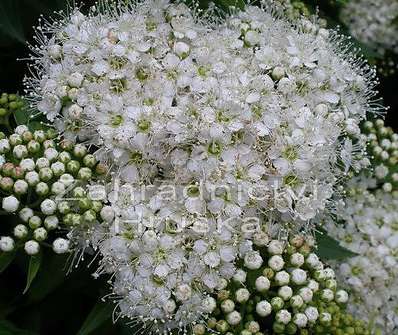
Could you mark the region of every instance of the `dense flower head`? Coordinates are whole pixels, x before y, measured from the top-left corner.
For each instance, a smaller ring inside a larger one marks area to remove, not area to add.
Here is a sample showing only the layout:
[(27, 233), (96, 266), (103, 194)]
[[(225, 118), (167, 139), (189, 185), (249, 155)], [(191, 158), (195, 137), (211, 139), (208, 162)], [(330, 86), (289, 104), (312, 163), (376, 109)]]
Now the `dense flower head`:
[(196, 325), (193, 330), (194, 335), (200, 335), (216, 333), (232, 335), (271, 334), (370, 334), (365, 323), (355, 319), (345, 311), (348, 293), (337, 286), (334, 271), (328, 267), (312, 252), (311, 241), (306, 242), (302, 236), (293, 236), (290, 243), (277, 240), (270, 240), (266, 246), (257, 247), (251, 255), (244, 258), (232, 281), (221, 284), (216, 293), (217, 308), (211, 315), (205, 325), (201, 324)]
[(103, 223), (95, 228), (91, 237), (91, 244), (101, 254), (101, 265), (97, 273), (114, 273), (113, 292), (119, 308), (119, 314), (132, 320), (140, 320), (146, 326), (156, 324), (154, 332), (165, 333), (175, 328), (188, 329), (191, 324), (212, 311), (207, 305), (207, 297), (218, 285), (220, 280), (230, 280), (236, 271), (235, 262), (238, 257), (244, 257), (252, 252), (253, 238), (257, 243), (265, 237), (265, 244), (268, 240), (265, 233), (253, 228), (253, 223), (238, 215), (231, 220), (229, 216), (219, 217), (210, 217), (205, 211), (201, 213), (191, 211), (202, 206), (199, 196), (194, 192), (189, 192), (184, 196), (182, 190), (176, 189), (179, 199), (167, 195), (166, 190), (160, 191), (162, 184), (142, 198), (142, 190), (134, 188), (127, 184), (122, 184), (118, 190), (114, 189), (108, 195), (109, 203), (101, 212)]
[(13, 237), (1, 237), (0, 251), (11, 251), (16, 247), (22, 246), (28, 255), (37, 254), (40, 250), (40, 244), (49, 242), (53, 243), (53, 250), (57, 253), (66, 253), (69, 249), (69, 242), (64, 229), (95, 222), (98, 213), (102, 208), (102, 204), (87, 197), (86, 185), (93, 179), (98, 180), (106, 171), (102, 165), (90, 154), (85, 145), (59, 140), (56, 133), (51, 128), (47, 131), (39, 130), (32, 132), (24, 125), (20, 125), (15, 129), (15, 133), (8, 136), (0, 133), (0, 188), (2, 192), (1, 203), (2, 209), (7, 213), (16, 215), (18, 218), (13, 229)]
[[(96, 274), (112, 274), (113, 295), (118, 305), (116, 315), (143, 323), (149, 332), (167, 334), (177, 330), (187, 332), (216, 310), (217, 304), (212, 296), (223, 281), (245, 281), (246, 272), (240, 268), (241, 262), (249, 270), (260, 270), (265, 259), (280, 285), (279, 301), (285, 299), (300, 285), (307, 303), (312, 301), (314, 287), (306, 287), (310, 269), (300, 269), (301, 257), (308, 257), (329, 280), (327, 286), (334, 283), (333, 275), (312, 253), (297, 255), (292, 268), (285, 267), (283, 242), (268, 241), (268, 231), (285, 237), (293, 231), (310, 231), (313, 219), (334, 205), (332, 198), (337, 186), (353, 171), (358, 171), (369, 164), (365, 156), (366, 137), (361, 134), (359, 124), (367, 115), (381, 108), (374, 99), (375, 71), (347, 50), (346, 39), (305, 19), (296, 24), (272, 14), (272, 10), (251, 6), (211, 22), (181, 3), (149, 0), (128, 5), (98, 6), (85, 15), (76, 9), (64, 20), (39, 27), (39, 39), (43, 44), (35, 49), (34, 77), (26, 81), (32, 104), (53, 123), (67, 140), (88, 142), (98, 149), (94, 156), (112, 167), (112, 182), (103, 186), (102, 207), (86, 231), (73, 229), (71, 235), (75, 243), (84, 247), (91, 246), (100, 254), (100, 267)], [(326, 325), (332, 320), (323, 303), (307, 311), (277, 312), (275, 329), (284, 329), (288, 317), (293, 316), (293, 329), (306, 327), (309, 318), (324, 312)], [(330, 302), (339, 299), (333, 285), (321, 289), (319, 300)], [(259, 315), (267, 313), (268, 303), (259, 304)], [(257, 247), (267, 246), (272, 256), (260, 253)], [(240, 318), (235, 312), (225, 322), (232, 324)], [(233, 300), (220, 307), (226, 312), (232, 308)], [(238, 300), (245, 300), (247, 292), (241, 289)], [(73, 215), (64, 220), (74, 222)]]
[[(276, 19), (265, 10), (249, 5), (245, 11), (229, 16), (225, 23), (214, 26), (192, 13), (185, 5), (158, 1), (148, 1), (103, 12), (92, 11), (88, 16), (76, 11), (64, 21), (41, 29), (43, 45), (38, 48), (35, 66), (37, 77), (26, 82), (35, 106), (59, 127), (66, 137), (84, 139), (99, 145), (98, 158), (111, 161), (128, 183), (147, 184), (158, 178), (167, 178), (184, 185), (203, 181), (235, 190), (243, 188), (247, 200), (229, 199), (244, 212), (250, 207), (279, 219), (287, 226), (294, 220), (298, 229), (327, 207), (335, 186), (350, 169), (361, 169), (363, 147), (359, 134), (359, 121), (378, 107), (373, 104), (374, 71), (344, 49), (340, 38), (333, 32), (321, 29), (307, 20), (299, 28), (282, 19)], [(220, 202), (217, 211), (223, 211), (226, 205)]]
[(376, 185), (375, 179), (356, 178), (351, 184), (348, 190), (349, 196), (338, 210), (337, 220), (344, 223), (337, 225), (331, 221), (326, 227), (330, 235), (340, 241), (341, 245), (359, 255), (340, 262), (334, 262), (333, 266), (336, 272), (337, 278), (345, 287), (351, 291), (351, 297), (348, 305), (351, 312), (358, 317), (373, 320), (374, 330), (381, 334), (394, 334), (398, 329), (398, 270), (398, 259), (397, 255), (398, 245), (398, 198), (396, 192), (391, 193), (382, 189), (374, 190)]
[(362, 42), (373, 48), (373, 49), (382, 54), (389, 50), (398, 53), (398, 27), (397, 23), (398, 13), (398, 3), (394, 0), (360, 0), (358, 1), (346, 1), (340, 15), (341, 19), (348, 27), (350, 34)]

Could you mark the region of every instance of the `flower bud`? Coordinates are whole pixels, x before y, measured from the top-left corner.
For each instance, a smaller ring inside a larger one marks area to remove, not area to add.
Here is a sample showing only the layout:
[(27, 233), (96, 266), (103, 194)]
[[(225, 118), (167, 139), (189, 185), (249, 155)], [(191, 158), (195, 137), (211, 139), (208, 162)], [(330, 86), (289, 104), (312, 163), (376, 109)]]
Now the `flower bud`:
[(259, 316), (264, 317), (268, 316), (272, 311), (272, 307), (270, 303), (268, 301), (264, 300), (257, 303), (256, 308), (256, 312)]
[(15, 213), (18, 209), (20, 203), (18, 199), (14, 196), (10, 195), (12, 196), (10, 196), (3, 198), (2, 203), (2, 207), (6, 212)]
[(235, 326), (239, 324), (241, 322), (242, 318), (240, 313), (236, 311), (231, 311), (233, 312), (228, 313), (226, 317), (226, 320), (230, 325)]
[(27, 182), (29, 186), (35, 186), (40, 182), (40, 178), (38, 173), (35, 171), (30, 171), (25, 175), (25, 179)]
[(28, 190), (29, 185), (28, 184), (25, 180), (17, 180), (14, 184), (13, 188), (15, 193), (15, 194), (20, 195), (26, 194)]
[(27, 241), (24, 245), (24, 249), (27, 254), (32, 256), (38, 254), (40, 250), (40, 246), (39, 243), (33, 240), (29, 240), (31, 241)]
[(46, 228), (40, 227), (36, 229), (35, 229), (33, 233), (33, 237), (36, 241), (41, 242), (47, 239), (47, 230), (45, 229)]
[(20, 224), (14, 227), (14, 236), (19, 239), (25, 239), (28, 235), (29, 231), (27, 227), (25, 225), (21, 224)]
[(61, 238), (58, 238), (53, 241), (53, 251), (57, 254), (63, 254), (69, 251), (70, 244), (69, 240)]
[(35, 229), (41, 226), (42, 222), (41, 218), (37, 216), (35, 216), (35, 215), (31, 217), (28, 222), (30, 227), (30, 228)]
[(2, 236), (1, 238), (0, 236), (0, 250), (3, 252), (10, 252), (15, 249), (15, 244), (14, 240), (10, 237), (6, 236)]
[(36, 186), (35, 189), (36, 193), (40, 196), (42, 197), (46, 196), (49, 192), (49, 188), (47, 184), (43, 182), (39, 182)]
[(43, 214), (48, 215), (52, 215), (56, 212), (57, 206), (55, 202), (53, 200), (49, 199), (45, 199), (40, 205), (41, 210)]

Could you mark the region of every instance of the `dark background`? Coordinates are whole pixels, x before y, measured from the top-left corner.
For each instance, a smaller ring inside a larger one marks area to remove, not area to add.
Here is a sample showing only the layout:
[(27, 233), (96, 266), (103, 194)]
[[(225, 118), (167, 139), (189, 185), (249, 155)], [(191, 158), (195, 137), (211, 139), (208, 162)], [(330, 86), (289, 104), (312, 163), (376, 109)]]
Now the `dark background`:
[[(42, 264), (42, 268), (28, 293), (22, 294), (26, 282), (27, 262), (26, 257), (18, 256), (16, 262), (5, 270), (0, 276), (0, 335), (71, 335), (75, 334), (82, 335), (79, 331), (90, 313), (95, 308), (93, 312), (99, 318), (109, 314), (113, 307), (104, 304), (98, 303), (97, 299), (106, 293), (101, 293), (101, 288), (106, 286), (103, 280), (91, 280), (90, 275), (95, 270), (95, 265), (88, 269), (84, 266), (65, 277), (65, 269), (70, 263), (66, 258), (48, 253)], [(16, 92), (23, 93), (22, 79), (27, 72), (26, 61), (16, 59), (29, 57), (27, 42), (33, 42), (33, 26), (37, 25), (38, 19), (41, 13), (46, 17), (51, 16), (54, 10), (64, 9), (68, 2), (60, 0), (0, 0), (0, 92), (12, 93)], [(384, 98), (385, 105), (392, 107), (386, 116), (387, 124), (398, 130), (398, 124), (395, 116), (398, 111), (398, 96), (397, 85), (398, 75), (387, 77), (380, 76), (381, 83), (379, 87), (380, 96)], [(312, 8), (322, 5), (319, 13), (328, 17), (328, 21), (331, 26), (335, 25), (337, 7), (328, 3), (324, 0), (315, 1), (307, 0)], [(112, 326), (111, 320), (107, 320), (100, 328), (93, 333), (98, 335), (131, 334), (135, 332), (124, 326)], [(92, 5), (93, 1), (85, 1), (81, 6), (86, 7)], [(4, 218), (0, 217), (0, 227), (7, 225)], [(218, 4), (225, 5), (227, 0), (219, 0)]]

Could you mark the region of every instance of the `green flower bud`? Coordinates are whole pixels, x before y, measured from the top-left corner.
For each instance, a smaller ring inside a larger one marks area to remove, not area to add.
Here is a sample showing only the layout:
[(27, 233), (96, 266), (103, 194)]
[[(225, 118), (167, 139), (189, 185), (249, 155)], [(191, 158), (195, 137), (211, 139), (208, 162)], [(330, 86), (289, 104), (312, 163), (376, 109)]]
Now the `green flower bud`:
[(36, 193), (40, 196), (44, 197), (45, 196), (49, 193), (49, 187), (46, 183), (42, 182), (40, 182), (36, 185), (35, 189)]
[(103, 208), (103, 204), (99, 201), (92, 201), (92, 208), (91, 206), (92, 210), (93, 210), (97, 213), (100, 213), (102, 208)]
[(59, 220), (58, 220), (57, 216), (53, 215), (49, 216), (47, 216), (44, 220), (44, 225), (47, 230), (53, 230), (57, 228), (58, 228), (59, 224)]
[(68, 151), (64, 151), (59, 154), (58, 159), (59, 161), (65, 164), (69, 162), (70, 160), (71, 162), (71, 157), (70, 153), (66, 152)]
[(57, 161), (59, 162), (56, 162), (51, 165), (51, 169), (56, 177), (58, 177), (65, 173), (65, 165), (61, 162)]
[(35, 229), (33, 233), (33, 236), (36, 241), (41, 242), (47, 239), (47, 234), (48, 236), (46, 229), (42, 227), (38, 227), (40, 228)]
[(47, 167), (45, 168), (40, 169), (39, 174), (40, 180), (46, 182), (50, 181), (53, 177), (54, 175), (52, 170), (50, 170), (52, 169)]
[(70, 173), (74, 175), (78, 172), (80, 168), (80, 164), (79, 162), (75, 160), (70, 160), (66, 165), (66, 170)]
[(72, 150), (74, 146), (72, 142), (67, 140), (63, 140), (60, 144), (61, 145), (59, 145), (61, 149), (65, 151), (70, 151), (68, 152), (72, 151)]
[(86, 167), (91, 168), (92, 168), (97, 164), (97, 160), (95, 159), (94, 155), (88, 154), (90, 155), (86, 155), (83, 159), (83, 163)]
[(87, 150), (85, 146), (83, 145), (77, 144), (73, 149), (73, 153), (76, 157), (81, 158), (82, 158), (87, 154)]
[(8, 192), (12, 190), (13, 188), (14, 182), (12, 178), (8, 177), (2, 177), (0, 183), (0, 188), (4, 191)]
[(272, 298), (270, 304), (271, 302), (272, 309), (277, 311), (278, 310), (282, 309), (284, 306), (284, 301), (281, 297), (277, 296)]
[(1, 169), (2, 171), (3, 176), (10, 177), (12, 176), (13, 170), (15, 166), (14, 165), (14, 164), (7, 162), (8, 163), (4, 163)]
[(46, 140), (46, 136), (43, 130), (36, 130), (33, 135), (34, 138), (37, 142), (42, 143)]
[(42, 222), (41, 218), (37, 216), (33, 216), (29, 219), (28, 223), (30, 227), (30, 228), (35, 229), (41, 226)]
[(90, 168), (86, 167), (84, 167), (80, 169), (78, 173), (78, 179), (80, 179), (86, 181), (90, 180), (92, 176), (92, 172), (91, 172)]
[(28, 151), (33, 154), (35, 154), (39, 152), (41, 148), (40, 143), (34, 140), (30, 140), (32, 141), (28, 142), (27, 147)]
[(96, 221), (96, 213), (92, 210), (87, 210), (83, 215), (83, 221), (88, 223), (92, 223)]
[(13, 134), (9, 136), (9, 142), (13, 147), (19, 145), (23, 144), (23, 141), (20, 135), (16, 134)]
[(21, 167), (17, 166), (13, 168), (11, 176), (15, 179), (19, 179), (24, 178), (25, 174), (25, 172)]
[[(22, 135), (22, 139), (24, 143), (28, 143), (33, 140), (33, 134), (29, 131), (25, 131)], [(29, 151), (29, 148), (28, 149)]]
[(227, 321), (223, 320), (219, 320), (216, 325), (216, 330), (222, 333), (224, 333), (229, 329), (229, 325), (228, 325)]
[(45, 149), (52, 148), (56, 148), (56, 145), (54, 141), (52, 140), (46, 140), (43, 142), (43, 146)]

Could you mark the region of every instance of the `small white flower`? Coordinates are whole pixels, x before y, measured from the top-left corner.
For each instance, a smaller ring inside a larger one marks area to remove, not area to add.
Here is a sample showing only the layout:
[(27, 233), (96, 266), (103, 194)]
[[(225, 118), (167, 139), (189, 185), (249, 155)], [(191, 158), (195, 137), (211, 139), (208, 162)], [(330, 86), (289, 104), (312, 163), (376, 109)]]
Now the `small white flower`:
[(33, 171), (35, 168), (35, 163), (33, 159), (29, 158), (24, 158), (20, 163), (20, 167), (25, 171)]
[(282, 254), (284, 249), (284, 243), (278, 240), (273, 240), (269, 243), (268, 248), (268, 252), (273, 255), (280, 255)]

